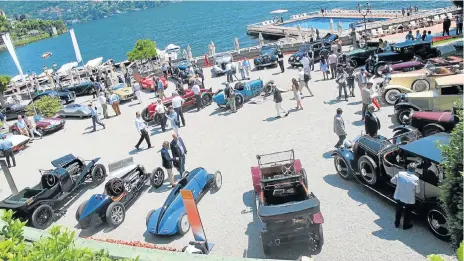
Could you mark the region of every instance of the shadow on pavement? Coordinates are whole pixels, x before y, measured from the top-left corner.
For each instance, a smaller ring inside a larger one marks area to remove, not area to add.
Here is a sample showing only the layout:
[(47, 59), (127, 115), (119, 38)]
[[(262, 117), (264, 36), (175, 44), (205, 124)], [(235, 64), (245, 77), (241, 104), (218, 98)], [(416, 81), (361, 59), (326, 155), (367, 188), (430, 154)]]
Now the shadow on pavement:
[(143, 235), (144, 236), (144, 240), (149, 243), (162, 245), (169, 244), (176, 240), (181, 238), (183, 236), (178, 234), (171, 236), (160, 236), (154, 235), (145, 231)]
[(361, 101), (357, 101), (359, 102), (350, 102), (346, 104), (348, 105), (360, 105), (361, 103)]
[(354, 121), (353, 120), (352, 125), (357, 126), (363, 126), (364, 125), (364, 121), (360, 120), (356, 121)]
[(424, 257), (430, 254), (438, 254), (453, 255), (453, 251), (448, 243), (440, 240), (433, 235), (427, 228), (425, 224), (416, 216), (412, 216), (414, 227), (406, 231), (400, 228), (398, 229), (394, 227), (395, 206), (381, 196), (363, 187), (354, 180), (348, 181), (343, 179), (337, 174), (328, 174), (323, 178), (326, 183), (334, 187), (347, 191), (348, 196), (362, 205), (366, 205), (370, 209), (379, 217), (375, 222), (380, 228), (379, 230), (372, 232), (373, 235), (385, 240), (400, 241)]

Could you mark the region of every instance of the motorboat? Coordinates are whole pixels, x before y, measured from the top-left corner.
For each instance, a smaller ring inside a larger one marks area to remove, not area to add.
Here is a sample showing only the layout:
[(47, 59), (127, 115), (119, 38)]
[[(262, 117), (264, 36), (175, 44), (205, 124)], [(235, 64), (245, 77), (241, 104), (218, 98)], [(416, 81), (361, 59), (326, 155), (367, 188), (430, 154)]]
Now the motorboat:
[(52, 54), (52, 52), (46, 52), (42, 54), (42, 58), (47, 58), (51, 56)]

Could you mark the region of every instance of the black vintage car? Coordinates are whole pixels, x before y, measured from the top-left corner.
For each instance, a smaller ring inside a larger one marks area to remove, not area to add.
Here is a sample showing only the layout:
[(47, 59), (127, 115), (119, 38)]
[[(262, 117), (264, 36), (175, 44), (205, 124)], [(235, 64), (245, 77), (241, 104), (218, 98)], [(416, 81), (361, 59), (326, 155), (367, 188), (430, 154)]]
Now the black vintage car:
[(74, 92), (70, 91), (60, 91), (60, 92), (53, 90), (47, 90), (49, 91), (45, 91), (35, 96), (35, 97), (31, 100), (36, 101), (46, 96), (52, 97), (56, 97), (60, 99), (63, 105), (64, 104), (70, 103), (72, 102), (76, 99), (76, 95)]
[(4, 107), (1, 108), (1, 111), (4, 115), (7, 121), (8, 120), (12, 120), (17, 119), (17, 116), (20, 115), (25, 115), (25, 111), (26, 107), (31, 103), (29, 102), (25, 102), (23, 101), (19, 103), (9, 104)]
[(333, 152), (335, 169), (340, 177), (347, 180), (353, 178), (365, 187), (394, 202), (393, 195), (396, 187), (390, 180), (400, 171), (404, 171), (410, 163), (414, 163), (416, 167), (415, 175), (419, 178), (418, 184), (420, 191), (416, 193), (416, 203), (413, 208), (413, 213), (425, 217), (428, 226), (435, 236), (443, 240), (449, 239), (446, 214), (440, 206), (439, 198), (440, 190), (439, 186), (443, 180), (444, 173), (440, 164), (443, 160), (441, 151), (437, 146), (437, 142), (444, 144), (449, 144), (449, 134), (441, 133), (408, 142), (403, 142), (403, 138), (408, 135), (407, 140), (411, 141), (412, 133), (401, 135), (389, 140), (382, 136), (374, 137), (366, 135), (355, 138), (353, 146), (347, 144)]
[(441, 56), (441, 53), (439, 49), (435, 47), (433, 47), (431, 42), (413, 41), (408, 41), (406, 42), (398, 43), (391, 46), (391, 50), (380, 53), (375, 54), (372, 62), (366, 62), (366, 70), (371, 73), (381, 70), (380, 69), (381, 66), (383, 71), (383, 67), (389, 62), (394, 62), (407, 61), (411, 60), (416, 56), (422, 59), (427, 59)]
[(265, 67), (273, 65), (277, 65), (278, 61), (278, 55), (279, 47), (276, 45), (265, 45), (267, 46), (262, 46), (259, 53), (259, 57), (255, 58), (254, 60), (254, 64), (257, 69), (261, 69)]
[(347, 60), (349, 60), (352, 66), (355, 67), (363, 65), (369, 57), (379, 52), (379, 42), (377, 41), (368, 41), (365, 46), (366, 47), (353, 49), (346, 53)]
[(94, 93), (95, 93), (95, 88), (94, 83), (90, 81), (85, 81), (87, 82), (83, 82), (69, 86), (62, 88), (62, 91), (66, 92), (74, 92), (77, 96), (90, 95)]
[(332, 42), (338, 39), (338, 35), (329, 33), (321, 39), (317, 41), (313, 42), (307, 42), (302, 44), (297, 52), (291, 55), (288, 60), (288, 63), (293, 66), (301, 66), (301, 58), (302, 60), (304, 54), (308, 54), (309, 50), (312, 49), (314, 53), (314, 60), (316, 61), (320, 60), (320, 56), (319, 54), (321, 50), (325, 48), (326, 49), (330, 50), (330, 45), (331, 47)]
[(453, 111), (413, 111), (410, 115), (405, 121), (408, 125), (404, 125), (396, 128), (398, 130), (402, 130), (401, 133), (405, 133), (412, 130), (416, 129), (420, 131), (423, 136), (429, 136), (437, 133), (444, 132), (450, 133), (454, 128), (459, 121), (459, 117), (457, 115), (457, 110), (461, 109), (454, 106)]
[(97, 185), (101, 183), (106, 177), (106, 168), (101, 164), (95, 164), (101, 158), (96, 158), (88, 162), (76, 157), (71, 154), (69, 154), (51, 162), (55, 169), (47, 170), (40, 170), (41, 176), (40, 183), (31, 188), (26, 188), (0, 202), (0, 209), (11, 209), (15, 212), (14, 217), (23, 220), (29, 220), (32, 226), (39, 229), (44, 229), (50, 226), (57, 215), (63, 215), (66, 211), (68, 203), (73, 201), (78, 190), (83, 188), (83, 184), (91, 183)]

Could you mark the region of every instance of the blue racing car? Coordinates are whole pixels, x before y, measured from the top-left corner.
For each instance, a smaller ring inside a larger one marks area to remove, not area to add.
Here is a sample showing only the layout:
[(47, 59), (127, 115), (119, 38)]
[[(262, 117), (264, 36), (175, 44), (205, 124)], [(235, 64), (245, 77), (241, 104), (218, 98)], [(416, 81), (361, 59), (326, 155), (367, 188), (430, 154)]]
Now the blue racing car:
[(80, 205), (76, 213), (76, 218), (81, 229), (85, 229), (89, 227), (97, 226), (105, 221), (112, 227), (117, 227), (124, 221), (126, 209), (149, 187), (145, 185), (149, 179), (151, 184), (155, 188), (159, 187), (163, 184), (164, 178), (164, 172), (160, 172), (156, 168), (151, 174), (145, 172), (145, 168), (141, 165), (134, 164), (132, 157), (109, 165), (110, 174), (113, 178), (108, 181), (105, 185), (104, 194), (94, 194), (91, 198)]
[[(246, 101), (258, 95), (263, 91), (265, 92), (265, 95), (269, 95), (272, 91), (272, 87), (271, 89), (268, 83), (264, 86), (262, 79), (254, 80), (247, 82), (240, 82), (236, 83), (234, 87), (236, 104), (237, 108), (241, 107), (244, 103)], [(213, 101), (220, 107), (226, 107), (228, 103), (227, 98), (226, 98), (223, 90), (219, 90), (213, 97)]]
[(222, 175), (218, 170), (214, 174), (210, 174), (203, 168), (197, 168), (189, 172), (184, 172), (183, 176), (172, 190), (167, 199), (161, 208), (149, 212), (146, 219), (147, 232), (157, 235), (174, 235), (178, 233), (183, 235), (189, 231), (190, 227), (180, 190), (183, 189), (192, 191), (195, 200), (197, 203), (207, 191), (211, 189), (219, 190), (222, 185)]

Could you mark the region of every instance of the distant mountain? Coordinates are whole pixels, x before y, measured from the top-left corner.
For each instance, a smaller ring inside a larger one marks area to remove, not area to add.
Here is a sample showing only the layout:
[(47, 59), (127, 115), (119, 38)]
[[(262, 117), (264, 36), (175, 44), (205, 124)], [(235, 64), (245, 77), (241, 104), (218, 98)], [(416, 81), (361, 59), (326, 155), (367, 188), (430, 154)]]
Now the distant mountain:
[(165, 4), (172, 2), (170, 1), (106, 1), (95, 0), (91, 1), (46, 1), (42, 2), (36, 1), (8, 1), (6, 2), (0, 1), (0, 9), (4, 11), (9, 18), (18, 18), (22, 15), (26, 15), (29, 18), (35, 18), (57, 20), (62, 20), (66, 23), (71, 23), (99, 19), (123, 13), (156, 7)]

